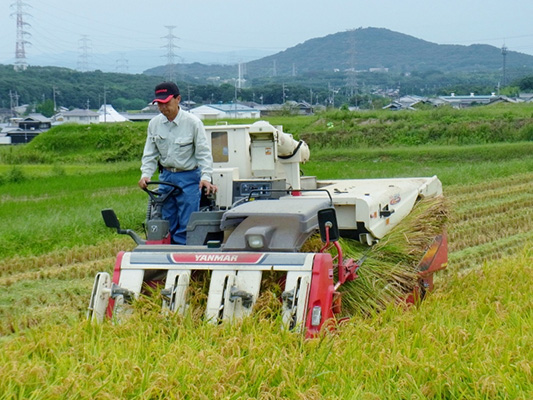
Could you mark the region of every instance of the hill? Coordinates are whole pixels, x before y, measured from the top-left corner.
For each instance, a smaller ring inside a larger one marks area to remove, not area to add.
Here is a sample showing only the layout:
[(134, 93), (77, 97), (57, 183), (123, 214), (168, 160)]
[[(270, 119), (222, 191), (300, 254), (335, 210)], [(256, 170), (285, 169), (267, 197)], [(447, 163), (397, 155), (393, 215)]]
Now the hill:
[[(488, 45), (442, 45), (433, 43), (404, 34), (381, 28), (361, 28), (337, 33), (318, 38), (313, 38), (279, 53), (246, 63), (246, 76), (251, 79), (267, 76), (288, 77), (311, 72), (327, 72), (352, 70), (365, 71), (372, 69), (386, 69), (392, 73), (409, 73), (415, 71), (421, 72), (435, 70), (451, 73), (470, 72), (501, 72), (503, 62), (501, 49)], [(224, 65), (203, 66), (196, 63), (179, 65), (182, 74), (203, 78), (211, 76), (236, 77), (236, 67)], [(526, 71), (533, 72), (533, 56), (509, 50), (506, 57), (506, 68), (514, 74)], [(163, 75), (165, 66), (146, 70), (145, 73)]]
[[(525, 90), (533, 90), (533, 80), (529, 80), (524, 88), (520, 81), (533, 75), (533, 56), (511, 51), (507, 53), (505, 78), (502, 72), (502, 57), (500, 49), (486, 45), (440, 45), (381, 28), (365, 28), (336, 33), (324, 37), (311, 39), (277, 54), (255, 60), (242, 65), (243, 90), (236, 90), (235, 85), (238, 74), (238, 65), (177, 64), (174, 71), (185, 98), (197, 103), (230, 102), (237, 98), (241, 101), (262, 101), (266, 104), (281, 103), (286, 100), (303, 101), (330, 106), (347, 104), (370, 108), (379, 107), (383, 98), (371, 98), (374, 94), (395, 96), (405, 94), (422, 96), (448, 94), (491, 93), (511, 84)], [(16, 93), (20, 104), (37, 104), (54, 96), (58, 106), (85, 108), (98, 108), (103, 102), (104, 96), (118, 110), (123, 111), (142, 108), (151, 100), (153, 87), (168, 75), (166, 66), (149, 69), (142, 74), (106, 73), (100, 71), (82, 72), (56, 67), (30, 67), (24, 72), (16, 73), (11, 66), (0, 66), (0, 107), (8, 107)], [(331, 100), (333, 90), (336, 97)]]

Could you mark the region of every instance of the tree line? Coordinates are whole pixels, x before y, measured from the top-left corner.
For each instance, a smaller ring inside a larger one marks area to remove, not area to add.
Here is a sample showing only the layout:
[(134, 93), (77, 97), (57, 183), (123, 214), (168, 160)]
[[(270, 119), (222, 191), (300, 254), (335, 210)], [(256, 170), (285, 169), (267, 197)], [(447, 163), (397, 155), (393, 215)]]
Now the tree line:
[[(184, 76), (177, 82), (180, 87), (183, 101), (190, 101), (200, 104), (212, 103), (251, 102), (262, 104), (282, 104), (288, 101), (304, 101), (312, 105), (320, 104), (327, 107), (356, 106), (363, 108), (377, 108), (388, 103), (392, 98), (407, 94), (425, 96), (446, 95), (453, 92), (459, 95), (474, 92), (478, 94), (489, 94), (493, 92), (510, 95), (516, 94), (520, 91), (533, 91), (533, 76), (517, 77), (506, 87), (499, 87), (499, 77), (497, 73), (446, 73), (435, 70), (401, 75), (382, 72), (356, 74), (329, 72), (306, 73), (295, 77), (270, 77), (250, 79), (242, 88), (236, 88), (234, 81), (214, 84)], [(139, 110), (147, 106), (153, 97), (153, 89), (165, 77), (145, 74), (104, 73), (100, 71), (81, 72), (65, 68), (51, 67), (29, 67), (26, 71), (15, 72), (11, 65), (0, 65), (0, 108), (11, 108), (15, 105), (30, 104), (45, 115), (50, 114), (59, 107), (96, 109), (106, 102), (120, 111)]]

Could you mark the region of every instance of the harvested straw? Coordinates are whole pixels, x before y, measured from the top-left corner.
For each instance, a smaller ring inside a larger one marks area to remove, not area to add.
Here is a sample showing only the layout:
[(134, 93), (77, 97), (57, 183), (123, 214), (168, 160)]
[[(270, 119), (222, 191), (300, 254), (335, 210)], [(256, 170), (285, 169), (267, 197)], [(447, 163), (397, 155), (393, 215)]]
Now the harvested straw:
[(358, 314), (369, 314), (382, 309), (389, 304), (404, 300), (409, 293), (413, 291), (418, 284), (417, 269), (420, 261), (435, 237), (443, 232), (444, 226), (447, 220), (447, 209), (444, 197), (440, 196), (435, 198), (421, 200), (415, 206), (412, 212), (384, 238), (369, 249), (355, 240), (342, 239), (341, 243), (345, 256), (357, 260), (368, 250), (367, 257), (358, 271), (358, 278), (341, 286), (343, 314), (347, 316)]

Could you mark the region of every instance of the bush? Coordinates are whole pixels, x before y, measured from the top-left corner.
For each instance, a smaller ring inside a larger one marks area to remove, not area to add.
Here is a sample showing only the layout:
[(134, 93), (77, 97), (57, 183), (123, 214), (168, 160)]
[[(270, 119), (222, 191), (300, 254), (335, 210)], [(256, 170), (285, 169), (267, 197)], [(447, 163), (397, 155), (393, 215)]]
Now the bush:
[(9, 170), (8, 170), (7, 174), (6, 181), (12, 183), (19, 183), (24, 181), (28, 179), (27, 177), (20, 166), (15, 165)]

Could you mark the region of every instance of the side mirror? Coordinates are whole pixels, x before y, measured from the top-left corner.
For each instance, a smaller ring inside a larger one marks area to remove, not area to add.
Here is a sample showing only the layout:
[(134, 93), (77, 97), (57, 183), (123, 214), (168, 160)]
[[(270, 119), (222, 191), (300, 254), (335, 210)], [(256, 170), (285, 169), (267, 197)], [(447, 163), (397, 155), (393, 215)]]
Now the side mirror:
[(126, 234), (130, 236), (137, 244), (146, 244), (146, 241), (139, 237), (140, 236), (130, 229), (122, 230), (118, 219), (115, 213), (112, 209), (105, 209), (101, 211), (102, 216), (107, 227), (116, 229), (118, 234)]
[(338, 226), (336, 218), (336, 213), (334, 208), (325, 209), (319, 210), (317, 214), (318, 218), (318, 222), (321, 238), (323, 242), (327, 242), (326, 233), (326, 229), (329, 228), (329, 241), (338, 241), (340, 237)]
[(111, 228), (115, 228), (118, 232), (120, 229), (120, 224), (118, 219), (113, 209), (105, 209), (101, 211), (102, 216), (107, 227)]

